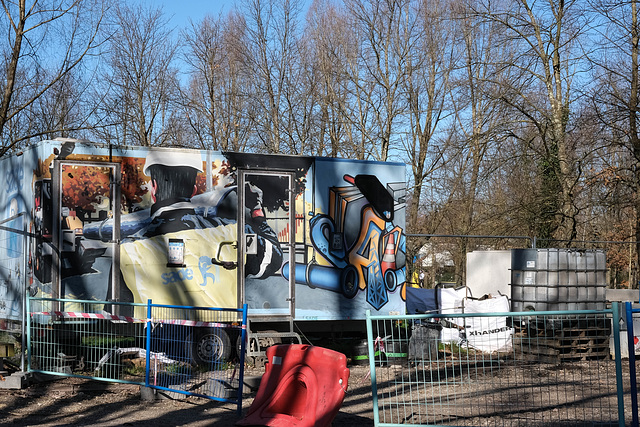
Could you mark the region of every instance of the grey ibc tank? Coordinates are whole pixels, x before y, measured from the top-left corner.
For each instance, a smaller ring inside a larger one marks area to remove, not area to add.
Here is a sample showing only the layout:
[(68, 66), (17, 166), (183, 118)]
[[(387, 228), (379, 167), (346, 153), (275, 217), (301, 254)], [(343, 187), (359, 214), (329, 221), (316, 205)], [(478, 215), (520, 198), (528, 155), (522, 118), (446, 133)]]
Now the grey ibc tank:
[(544, 248), (546, 249), (515, 249), (511, 251), (511, 306), (513, 312), (530, 311), (600, 310), (606, 309), (605, 296), (605, 291), (607, 284), (606, 252), (600, 249), (586, 250)]

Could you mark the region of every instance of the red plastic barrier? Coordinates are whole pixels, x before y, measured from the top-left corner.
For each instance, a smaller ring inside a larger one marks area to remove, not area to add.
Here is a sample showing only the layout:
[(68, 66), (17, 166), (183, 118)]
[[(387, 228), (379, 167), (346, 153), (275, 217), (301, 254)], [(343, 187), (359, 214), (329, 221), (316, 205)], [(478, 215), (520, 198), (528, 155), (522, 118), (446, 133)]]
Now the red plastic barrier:
[(346, 365), (346, 355), (321, 347), (294, 344), (296, 345), (279, 345), (268, 348), (266, 353), (268, 359), (258, 392), (245, 418), (239, 421), (236, 425), (259, 425), (279, 427), (329, 426), (341, 407), (348, 385), (349, 371)]

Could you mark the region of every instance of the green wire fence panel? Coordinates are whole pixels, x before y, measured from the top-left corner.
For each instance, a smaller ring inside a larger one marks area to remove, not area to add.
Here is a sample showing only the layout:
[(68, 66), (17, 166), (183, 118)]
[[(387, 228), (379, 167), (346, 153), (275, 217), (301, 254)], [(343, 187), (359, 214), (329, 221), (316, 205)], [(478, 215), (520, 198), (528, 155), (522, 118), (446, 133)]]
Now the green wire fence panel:
[(115, 382), (134, 383), (157, 389), (237, 403), (240, 411), (241, 406), (244, 365), (244, 352), (246, 309), (232, 309), (142, 304), (87, 301), (64, 299), (28, 298), (29, 314), (29, 370), (53, 375), (78, 377)]
[(57, 375), (72, 376), (129, 383), (144, 384), (146, 359), (145, 343), (146, 339), (146, 318), (138, 319), (122, 314), (113, 314), (126, 311), (124, 304), (113, 309), (104, 302), (39, 298), (28, 298), (30, 309), (29, 317), (30, 349), (29, 370)]
[(369, 316), (367, 322), (375, 423), (379, 426), (403, 425), (440, 426), (559, 426), (620, 425), (624, 425), (624, 414), (620, 414), (619, 358), (611, 358), (609, 340), (613, 336), (611, 311), (579, 311), (573, 312), (546, 312), (434, 315), (398, 316)]

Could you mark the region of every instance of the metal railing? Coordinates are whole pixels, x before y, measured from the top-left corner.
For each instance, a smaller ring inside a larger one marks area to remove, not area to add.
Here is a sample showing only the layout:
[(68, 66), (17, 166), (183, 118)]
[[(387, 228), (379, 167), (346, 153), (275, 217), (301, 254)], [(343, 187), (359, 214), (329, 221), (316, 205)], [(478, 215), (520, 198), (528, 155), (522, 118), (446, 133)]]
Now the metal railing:
[[(618, 312), (617, 303), (609, 310), (596, 311), (440, 314), (393, 316), (367, 316), (368, 349), (373, 397), (374, 420), (375, 426), (415, 425), (426, 426), (478, 426), (616, 425), (624, 426), (623, 379), (619, 337)], [(615, 357), (611, 358), (609, 344), (610, 336), (614, 338)]]
[(28, 371), (54, 375), (79, 377), (105, 381), (137, 384), (159, 390), (203, 397), (226, 402), (237, 403), (239, 413), (241, 408), (246, 332), (246, 307), (238, 309), (160, 305), (149, 303), (143, 304), (28, 297)]

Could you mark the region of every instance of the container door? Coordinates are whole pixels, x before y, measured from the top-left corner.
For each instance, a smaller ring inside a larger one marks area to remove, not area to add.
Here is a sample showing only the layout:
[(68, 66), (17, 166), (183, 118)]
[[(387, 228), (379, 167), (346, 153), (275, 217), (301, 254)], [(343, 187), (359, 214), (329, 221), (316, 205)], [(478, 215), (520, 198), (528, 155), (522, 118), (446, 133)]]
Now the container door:
[(240, 264), (238, 271), (240, 287), (239, 302), (248, 304), (249, 316), (292, 316), (295, 308), (295, 285), (294, 268), (286, 272), (282, 271), (283, 265), (290, 266), (295, 264), (293, 259), (295, 232), (294, 192), (292, 191), (293, 174), (280, 172), (252, 171), (238, 171), (239, 199), (246, 215), (239, 215), (238, 249)]
[[(53, 245), (52, 280), (53, 296), (59, 298), (109, 300), (114, 295), (107, 295), (109, 288), (112, 293), (117, 292), (119, 285), (119, 251), (118, 246), (120, 226), (120, 165), (116, 163), (97, 162), (95, 163), (65, 160), (54, 162), (52, 178), (52, 241)], [(103, 234), (98, 238), (88, 238), (84, 234), (84, 228), (91, 223), (101, 223), (105, 225)]]

